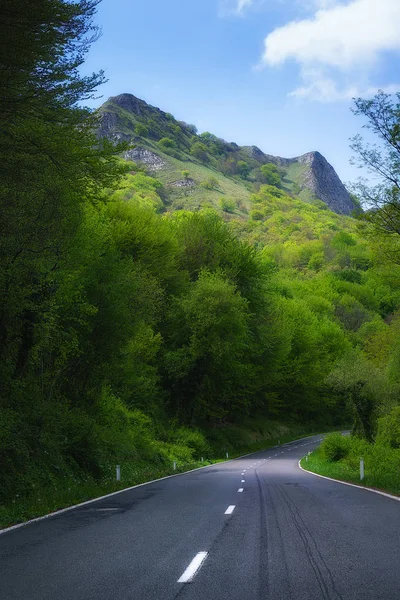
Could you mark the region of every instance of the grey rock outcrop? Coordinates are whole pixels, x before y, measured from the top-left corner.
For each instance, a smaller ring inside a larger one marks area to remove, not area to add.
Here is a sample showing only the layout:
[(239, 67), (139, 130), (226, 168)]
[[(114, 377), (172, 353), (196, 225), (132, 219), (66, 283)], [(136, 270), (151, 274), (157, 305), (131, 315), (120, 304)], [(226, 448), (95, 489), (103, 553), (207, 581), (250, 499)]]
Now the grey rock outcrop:
[(193, 179), (189, 178), (185, 179), (178, 180), (171, 182), (171, 185), (175, 187), (184, 188), (190, 188), (195, 187), (195, 183)]
[(124, 157), (127, 160), (131, 160), (135, 162), (139, 162), (144, 164), (152, 170), (157, 171), (161, 169), (166, 166), (166, 164), (159, 155), (145, 148), (141, 147), (136, 147), (125, 152)]
[(310, 152), (297, 158), (296, 161), (306, 166), (307, 168), (302, 177), (302, 186), (311, 190), (315, 196), (327, 204), (332, 211), (341, 214), (349, 215), (357, 208), (347, 190), (341, 181), (334, 169), (322, 155), (318, 152)]

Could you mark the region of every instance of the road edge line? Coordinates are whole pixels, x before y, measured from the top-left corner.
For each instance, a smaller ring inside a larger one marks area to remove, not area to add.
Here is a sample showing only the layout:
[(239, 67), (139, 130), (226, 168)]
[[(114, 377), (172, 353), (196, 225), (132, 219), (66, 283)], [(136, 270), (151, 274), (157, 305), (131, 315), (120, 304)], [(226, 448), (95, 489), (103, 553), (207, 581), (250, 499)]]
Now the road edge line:
[[(173, 474), (124, 488), (111, 493), (60, 509), (38, 517), (10, 526), (6, 528), (0, 529), (0, 536), (4, 534), (28, 525), (62, 514), (69, 511), (113, 496), (140, 487), (151, 484), (156, 482), (175, 477), (182, 476), (195, 471), (207, 468), (211, 468), (217, 464), (231, 462), (255, 454), (279, 447), (280, 446), (272, 446), (272, 447), (250, 453), (237, 457), (216, 463), (195, 468), (181, 473)], [(300, 441), (307, 438), (301, 438), (298, 440), (293, 440), (293, 442)], [(316, 437), (312, 435), (306, 437)]]
[(298, 461), (298, 466), (303, 472), (322, 478), (344, 485), (357, 488), (366, 491), (374, 493), (388, 498), (396, 501), (400, 502), (400, 496), (397, 496), (371, 488), (364, 486), (344, 481), (321, 475), (305, 469), (300, 465), (301, 461), (306, 455)]

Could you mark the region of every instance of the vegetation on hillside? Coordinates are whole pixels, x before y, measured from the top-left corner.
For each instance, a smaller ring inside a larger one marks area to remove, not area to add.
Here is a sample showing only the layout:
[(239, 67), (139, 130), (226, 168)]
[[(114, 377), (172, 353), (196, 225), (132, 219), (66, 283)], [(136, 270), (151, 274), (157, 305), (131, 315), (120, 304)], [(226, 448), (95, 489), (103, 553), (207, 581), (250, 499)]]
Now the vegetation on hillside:
[[(331, 213), (323, 203), (311, 206), (287, 194), (280, 185), (284, 174), (271, 165), (260, 171), (258, 189), (240, 206), (233, 195), (220, 194), (220, 176), (203, 178), (220, 199), (219, 209), (172, 210), (162, 182), (138, 166), (118, 159), (124, 145), (114, 146), (94, 138), (95, 115), (81, 106), (102, 80), (102, 74), (84, 78), (78, 74), (90, 39), (97, 31), (91, 23), (97, 0), (36, 2), (34, 10), (28, 0), (7, 0), (8, 21), (0, 26), (1, 36), (17, 49), (32, 39), (32, 52), (12, 54), (13, 67), (0, 82), (6, 117), (0, 132), (2, 155), (0, 266), (1, 403), (0, 408), (0, 500), (4, 522), (10, 519), (10, 506), (57, 491), (73, 481), (97, 490), (110, 479), (116, 462), (132, 473), (166, 472), (174, 459), (178, 466), (290, 431), (341, 426), (353, 418), (355, 431), (369, 441), (375, 438), (378, 420), (397, 406), (399, 373), (398, 312), (400, 301), (397, 263), (387, 258), (398, 243), (381, 235), (388, 254), (370, 241), (369, 231), (374, 215), (364, 224)], [(232, 167), (245, 190), (253, 166), (251, 156), (238, 156), (234, 167), (224, 155), (224, 143), (210, 134), (196, 135), (195, 127), (181, 124), (168, 115), (161, 122), (149, 119), (135, 124), (137, 136), (150, 135), (166, 155), (195, 157), (198, 170), (225, 160), (227, 174)], [(185, 180), (194, 175), (192, 165), (179, 176)]]

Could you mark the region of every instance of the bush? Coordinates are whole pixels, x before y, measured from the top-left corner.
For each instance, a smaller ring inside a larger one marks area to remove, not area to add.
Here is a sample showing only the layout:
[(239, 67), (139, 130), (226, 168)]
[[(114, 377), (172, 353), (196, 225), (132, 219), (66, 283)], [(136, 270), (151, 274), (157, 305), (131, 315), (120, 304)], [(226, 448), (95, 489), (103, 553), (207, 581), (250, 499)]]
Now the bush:
[(392, 448), (400, 448), (400, 406), (395, 406), (390, 413), (378, 419), (378, 423), (377, 442), (383, 445), (389, 446)]
[(206, 146), (203, 143), (199, 142), (195, 142), (192, 146), (190, 150), (191, 155), (198, 159), (199, 160), (204, 163), (209, 161), (209, 159)]
[(171, 438), (175, 445), (187, 447), (195, 456), (197, 459), (210, 453), (210, 447), (203, 433), (195, 429), (190, 429), (187, 427), (181, 427), (173, 431)]
[(209, 177), (200, 184), (200, 188), (201, 187), (208, 190), (212, 190), (217, 188), (219, 184), (218, 180), (214, 177)]
[(325, 438), (321, 445), (321, 450), (323, 457), (327, 460), (331, 462), (336, 462), (348, 456), (350, 451), (350, 440), (347, 436), (343, 436), (339, 433), (334, 433), (325, 437)]
[(137, 123), (135, 127), (135, 134), (140, 137), (147, 137), (149, 134), (149, 128), (145, 125), (141, 123)]
[(175, 141), (170, 138), (165, 137), (161, 139), (160, 139), (158, 143), (159, 146), (163, 149), (168, 149), (175, 148), (176, 146)]
[(263, 211), (258, 209), (254, 209), (250, 211), (250, 218), (253, 220), (263, 220), (265, 216)]
[(236, 209), (236, 205), (235, 201), (231, 198), (221, 198), (219, 202), (220, 208), (225, 212), (232, 212)]

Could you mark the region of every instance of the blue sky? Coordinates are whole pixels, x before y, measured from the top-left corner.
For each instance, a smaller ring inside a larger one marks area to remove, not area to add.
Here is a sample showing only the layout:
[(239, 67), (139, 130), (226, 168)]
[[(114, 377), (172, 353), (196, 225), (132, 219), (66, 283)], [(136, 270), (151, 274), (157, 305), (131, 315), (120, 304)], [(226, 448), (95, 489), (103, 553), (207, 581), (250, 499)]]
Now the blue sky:
[(185, 121), (195, 124), (200, 131), (209, 131), (225, 139), (243, 145), (255, 144), (265, 152), (286, 157), (296, 156), (317, 149), (331, 162), (345, 183), (359, 176), (359, 171), (350, 165), (349, 138), (361, 131), (362, 120), (350, 113), (351, 97), (368, 96), (380, 88), (392, 92), (400, 90), (400, 77), (397, 73), (400, 55), (400, 0), (103, 0), (99, 6), (96, 20), (104, 34), (91, 48), (85, 66), (85, 71), (105, 70), (108, 81), (99, 91), (104, 98), (91, 104), (96, 106), (109, 97), (125, 92), (131, 93)]

